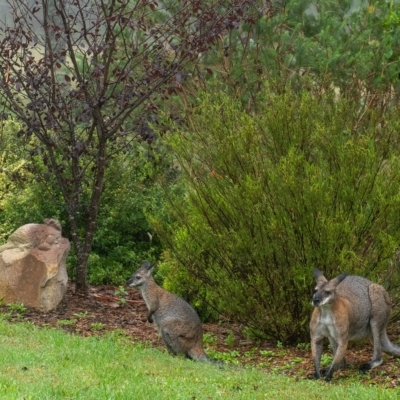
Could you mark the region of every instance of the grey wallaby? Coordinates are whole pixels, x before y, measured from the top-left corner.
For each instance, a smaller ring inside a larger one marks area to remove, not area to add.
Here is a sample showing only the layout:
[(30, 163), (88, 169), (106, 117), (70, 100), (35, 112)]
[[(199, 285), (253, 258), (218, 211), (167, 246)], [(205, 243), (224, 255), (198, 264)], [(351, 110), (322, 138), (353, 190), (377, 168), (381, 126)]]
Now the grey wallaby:
[(152, 276), (152, 270), (154, 266), (149, 261), (145, 261), (141, 266), (131, 277), (127, 282), (128, 286), (139, 289), (146, 304), (148, 309), (148, 322), (154, 322), (169, 352), (174, 355), (183, 354), (187, 357), (197, 361), (205, 361), (214, 362), (205, 355), (202, 341), (203, 331), (201, 322), (196, 312), (186, 301), (172, 293), (162, 288), (157, 284)]
[[(334, 371), (345, 365), (345, 354), (349, 340), (360, 340), (372, 337), (373, 343), (373, 359), (368, 363), (361, 365), (360, 374), (382, 364), (382, 351), (400, 358), (400, 347), (395, 345), (389, 340), (386, 330), (389, 321), (391, 309), (390, 300), (387, 292), (382, 286), (362, 277), (342, 274), (329, 281), (324, 276), (320, 270), (316, 268), (313, 273), (316, 281), (312, 302), (315, 307), (310, 323), (311, 335), (311, 348), (315, 369), (314, 377), (319, 378), (324, 374), (326, 382), (332, 378)], [(333, 351), (334, 357), (331, 365), (327, 368), (320, 371), (320, 363), (323, 347), (322, 343), (324, 336), (328, 338)]]

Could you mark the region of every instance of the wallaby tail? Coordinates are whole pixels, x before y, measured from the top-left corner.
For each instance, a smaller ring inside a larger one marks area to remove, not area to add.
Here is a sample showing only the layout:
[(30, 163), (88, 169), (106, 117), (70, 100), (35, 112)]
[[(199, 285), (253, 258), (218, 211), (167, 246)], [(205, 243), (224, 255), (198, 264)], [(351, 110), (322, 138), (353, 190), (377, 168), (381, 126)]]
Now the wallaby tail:
[(209, 362), (210, 360), (206, 355), (205, 353), (199, 354), (198, 353), (194, 354), (193, 352), (189, 352), (189, 354), (188, 354), (191, 359), (200, 362)]
[(205, 358), (198, 359), (197, 361), (210, 363), (211, 364), (220, 368), (218, 369), (224, 369), (226, 366), (226, 364), (220, 361), (215, 360), (207, 357), (206, 355)]
[(384, 334), (382, 336), (381, 343), (382, 349), (384, 352), (396, 357), (400, 357), (400, 346), (398, 346), (392, 343), (389, 339), (386, 332), (384, 332)]
[(188, 354), (189, 357), (194, 360), (199, 362), (203, 362), (210, 363), (214, 365), (218, 366), (221, 368), (225, 366), (225, 364), (221, 362), (211, 359), (206, 355), (203, 349), (195, 351), (194, 349), (191, 349)]

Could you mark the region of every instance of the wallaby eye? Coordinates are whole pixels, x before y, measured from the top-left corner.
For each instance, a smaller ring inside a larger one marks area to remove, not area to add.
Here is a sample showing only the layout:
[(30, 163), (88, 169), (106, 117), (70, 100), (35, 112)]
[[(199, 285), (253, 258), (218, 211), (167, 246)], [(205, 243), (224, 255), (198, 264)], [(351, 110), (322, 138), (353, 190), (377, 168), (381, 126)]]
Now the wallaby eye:
[(331, 291), (325, 291), (325, 295), (329, 296), (330, 294), (331, 296)]
[(140, 280), (140, 276), (135, 276), (136, 281), (137, 280)]

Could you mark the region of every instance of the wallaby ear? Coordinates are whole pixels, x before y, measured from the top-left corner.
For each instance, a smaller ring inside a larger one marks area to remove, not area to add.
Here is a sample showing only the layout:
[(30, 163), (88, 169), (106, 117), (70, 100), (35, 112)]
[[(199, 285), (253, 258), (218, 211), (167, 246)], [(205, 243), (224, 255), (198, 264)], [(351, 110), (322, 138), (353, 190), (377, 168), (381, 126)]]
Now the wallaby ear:
[(348, 275), (347, 273), (344, 273), (339, 275), (331, 281), (335, 286), (336, 286), (344, 280)]
[(153, 265), (148, 261), (147, 260), (143, 262), (141, 266), (141, 268), (145, 268), (145, 269), (149, 270), (155, 265)]
[(145, 275), (150, 276), (151, 276), (153, 268), (154, 268), (155, 264), (152, 264), (147, 260), (142, 263), (141, 268), (143, 268), (147, 270), (147, 274)]
[(324, 276), (322, 272), (317, 268), (315, 268), (313, 272), (313, 275), (317, 283), (324, 283), (328, 281)]

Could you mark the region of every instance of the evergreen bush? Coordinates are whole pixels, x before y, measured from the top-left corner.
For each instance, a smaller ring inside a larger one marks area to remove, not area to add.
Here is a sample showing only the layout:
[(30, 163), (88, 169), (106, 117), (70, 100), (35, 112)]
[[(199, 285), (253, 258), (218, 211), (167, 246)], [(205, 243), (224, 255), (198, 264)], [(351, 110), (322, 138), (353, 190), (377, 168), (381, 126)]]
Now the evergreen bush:
[[(251, 328), (254, 334), (286, 342), (307, 339), (313, 286), (312, 270), (318, 266), (328, 278), (343, 272), (359, 274), (386, 284), (389, 289), (399, 286), (398, 269), (392, 260), (400, 239), (399, 193), (400, 151), (398, 109), (379, 116), (370, 109), (364, 109), (357, 103), (338, 98), (333, 91), (322, 96), (312, 93), (294, 94), (289, 87), (276, 94), (267, 87), (257, 100), (257, 112), (245, 112), (240, 102), (224, 94), (204, 95), (186, 116), (187, 125), (172, 125), (168, 141), (175, 153), (183, 182), (175, 197), (169, 192), (169, 209), (175, 222), (167, 225), (159, 222), (158, 231), (175, 262), (163, 265), (162, 273), (166, 275), (172, 270), (179, 275), (175, 289), (182, 294), (182, 286), (197, 288), (197, 294), (227, 317)], [(177, 271), (177, 263), (183, 272)], [(168, 284), (173, 288), (172, 278)]]

